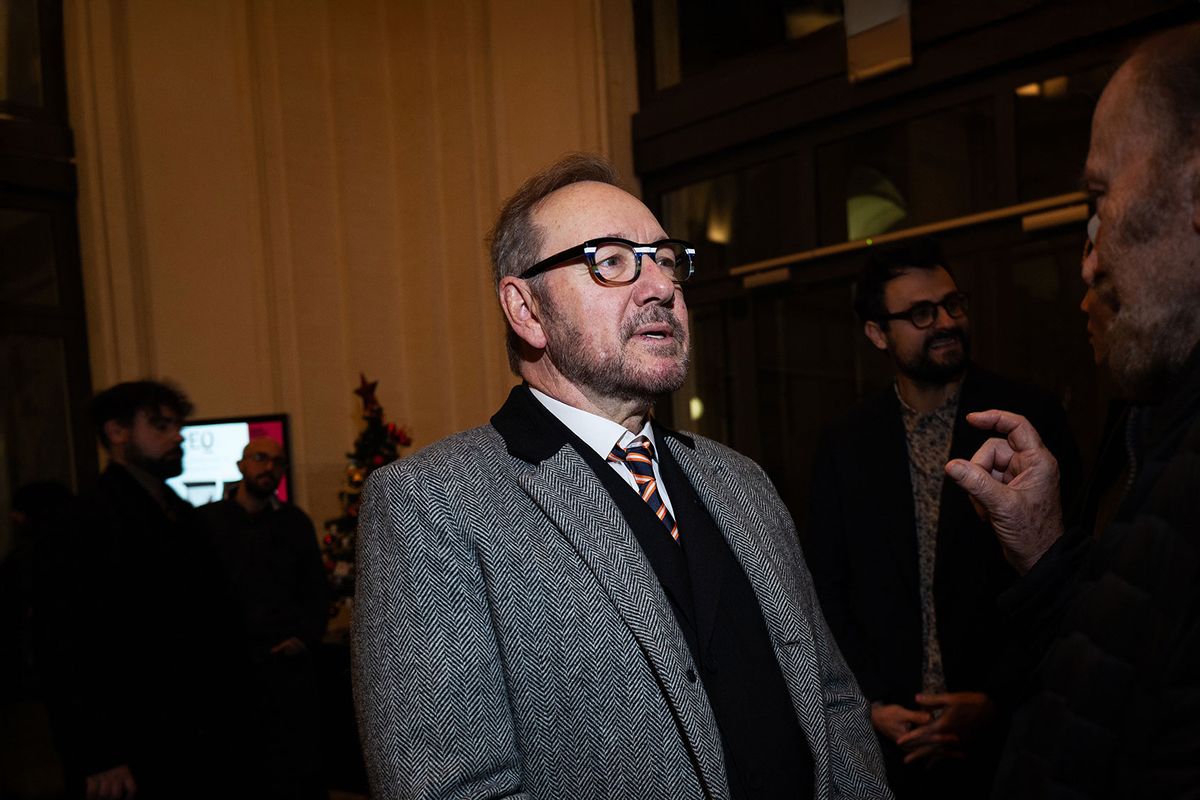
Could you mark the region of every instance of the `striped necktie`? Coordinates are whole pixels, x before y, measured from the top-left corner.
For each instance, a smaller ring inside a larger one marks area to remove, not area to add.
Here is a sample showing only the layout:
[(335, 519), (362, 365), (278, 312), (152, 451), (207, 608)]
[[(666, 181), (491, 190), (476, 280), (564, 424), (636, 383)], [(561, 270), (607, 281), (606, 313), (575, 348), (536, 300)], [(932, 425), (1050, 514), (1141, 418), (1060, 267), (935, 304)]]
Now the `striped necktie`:
[(640, 495), (650, 508), (663, 523), (673, 539), (678, 543), (679, 535), (678, 526), (663, 500), (659, 492), (653, 469), (653, 445), (646, 437), (640, 436), (630, 442), (629, 446), (623, 450), (618, 444), (614, 446), (608, 457), (608, 461), (624, 463), (633, 476), (639, 488)]

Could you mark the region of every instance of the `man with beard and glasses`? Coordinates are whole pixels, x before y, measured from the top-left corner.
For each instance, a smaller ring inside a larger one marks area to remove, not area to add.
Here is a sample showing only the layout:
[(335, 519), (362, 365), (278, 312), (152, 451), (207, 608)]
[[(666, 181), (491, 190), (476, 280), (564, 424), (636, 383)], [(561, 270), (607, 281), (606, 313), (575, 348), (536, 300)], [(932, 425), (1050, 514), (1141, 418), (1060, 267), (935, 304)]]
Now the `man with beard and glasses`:
[(1112, 314), (1105, 336), (1109, 377), (1132, 406), (1127, 420), (1128, 476), (1111, 521), (1095, 534), (1084, 525), (1065, 530), (1057, 492), (1058, 470), (1034, 423), (1008, 411), (991, 410), (971, 416), (971, 424), (997, 433), (969, 460), (953, 459), (945, 469), (985, 509), (1011, 563), (1023, 576), (1001, 600), (1013, 627), (1021, 632), (1023, 663), (1013, 662), (1014, 671), (1036, 666), (1035, 691), (1016, 713), (993, 795), (997, 797), (1195, 797), (1200, 786), (1200, 25), (1193, 24), (1160, 34), (1141, 45), (1118, 70), (1102, 94), (1094, 114), (1084, 178), (1097, 206), (1087, 232), (1094, 246), (1083, 262), (1083, 278)]
[(382, 797), (837, 798), (890, 797), (865, 704), (821, 616), (790, 515), (759, 466), (713, 441), (667, 429), (652, 419), (653, 399), (682, 385), (688, 365), (688, 317), (681, 284), (692, 274), (693, 246), (669, 238), (648, 208), (618, 186), (611, 164), (595, 156), (573, 155), (532, 177), (505, 203), (491, 237), (493, 276), (508, 329), (510, 364), (522, 381), (487, 426), (460, 433), (372, 474), (362, 503), (354, 626), (355, 694), (373, 795)]
[(181, 426), (193, 406), (180, 391), (162, 383), (144, 381), (119, 384), (97, 394), (91, 403), (92, 418), (110, 462), (92, 491), (84, 493), (41, 555), (36, 613), (38, 662), (42, 671), (54, 734), (68, 773), (70, 795), (92, 798), (186, 798), (239, 796), (244, 773), (238, 766), (238, 685), (243, 682), (237, 620), (214, 550), (193, 509), (164, 483), (182, 470)]
[(261, 798), (322, 798), (328, 796), (322, 785), (317, 675), (315, 655), (328, 619), (329, 591), (314, 527), (308, 516), (294, 504), (281, 502), (275, 495), (288, 467), (281, 443), (266, 436), (251, 439), (237, 464), (242, 478), (223, 500), (202, 507), (201, 514), (211, 530), (225, 570), (239, 604), (251, 668), (251, 690), (256, 748), (266, 783)]
[(1040, 424), (1060, 459), (1074, 468), (1078, 455), (1061, 406), (1049, 395), (989, 373), (971, 364), (968, 297), (959, 290), (935, 242), (924, 240), (870, 257), (855, 286), (855, 310), (871, 343), (891, 359), (896, 377), (892, 386), (868, 398), (825, 431), (815, 457), (805, 546), (825, 615), (847, 661), (872, 705), (871, 714), (897, 798), (979, 797), (990, 784), (1008, 718), (997, 696), (1003, 686), (991, 667), (1004, 646), (995, 605), (997, 595), (1017, 577), (986, 527), (956, 486), (944, 491), (944, 466), (948, 457), (972, 454), (986, 438), (964, 422), (967, 412), (1001, 406), (1017, 408)]

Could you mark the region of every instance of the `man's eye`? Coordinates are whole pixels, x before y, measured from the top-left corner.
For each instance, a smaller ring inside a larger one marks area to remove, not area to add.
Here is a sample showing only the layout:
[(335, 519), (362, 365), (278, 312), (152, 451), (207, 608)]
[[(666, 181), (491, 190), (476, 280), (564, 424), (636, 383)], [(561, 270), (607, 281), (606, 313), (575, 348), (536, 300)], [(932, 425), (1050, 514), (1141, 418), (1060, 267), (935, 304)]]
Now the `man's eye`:
[(676, 265), (676, 259), (671, 256), (661, 256), (656, 260), (659, 266), (666, 269), (674, 269)]

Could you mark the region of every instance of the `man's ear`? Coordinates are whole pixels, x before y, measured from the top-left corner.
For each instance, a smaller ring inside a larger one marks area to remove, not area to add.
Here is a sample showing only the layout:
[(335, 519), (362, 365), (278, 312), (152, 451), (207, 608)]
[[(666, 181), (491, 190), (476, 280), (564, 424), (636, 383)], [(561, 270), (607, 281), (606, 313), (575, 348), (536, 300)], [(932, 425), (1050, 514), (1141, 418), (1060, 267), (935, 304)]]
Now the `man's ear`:
[(499, 298), (501, 306), (509, 325), (516, 335), (530, 346), (538, 350), (544, 349), (546, 345), (546, 335), (539, 318), (539, 309), (527, 282), (512, 276), (507, 276), (501, 279), (499, 286)]
[(886, 334), (878, 322), (870, 320), (864, 323), (864, 332), (867, 337), (876, 348), (882, 351), (887, 351), (888, 345)]
[(131, 430), (130, 426), (122, 425), (117, 419), (111, 419), (103, 422), (103, 429), (105, 436), (111, 448), (118, 445), (122, 446), (128, 442), (131, 434)]

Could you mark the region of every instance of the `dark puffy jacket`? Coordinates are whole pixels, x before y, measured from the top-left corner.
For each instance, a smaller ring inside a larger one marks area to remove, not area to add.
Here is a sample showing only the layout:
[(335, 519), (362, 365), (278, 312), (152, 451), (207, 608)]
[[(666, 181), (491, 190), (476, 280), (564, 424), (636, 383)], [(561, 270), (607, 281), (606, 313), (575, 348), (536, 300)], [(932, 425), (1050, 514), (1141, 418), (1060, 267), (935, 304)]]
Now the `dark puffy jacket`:
[(1128, 430), (1133, 472), (1131, 484), (1112, 523), (1095, 539), (1085, 530), (1072, 530), (1002, 599), (1011, 620), (1025, 636), (1025, 665), (1037, 664), (1037, 688), (1015, 718), (994, 795), (998, 798), (1200, 797), (1200, 348), (1196, 350), (1160, 405), (1133, 410)]

